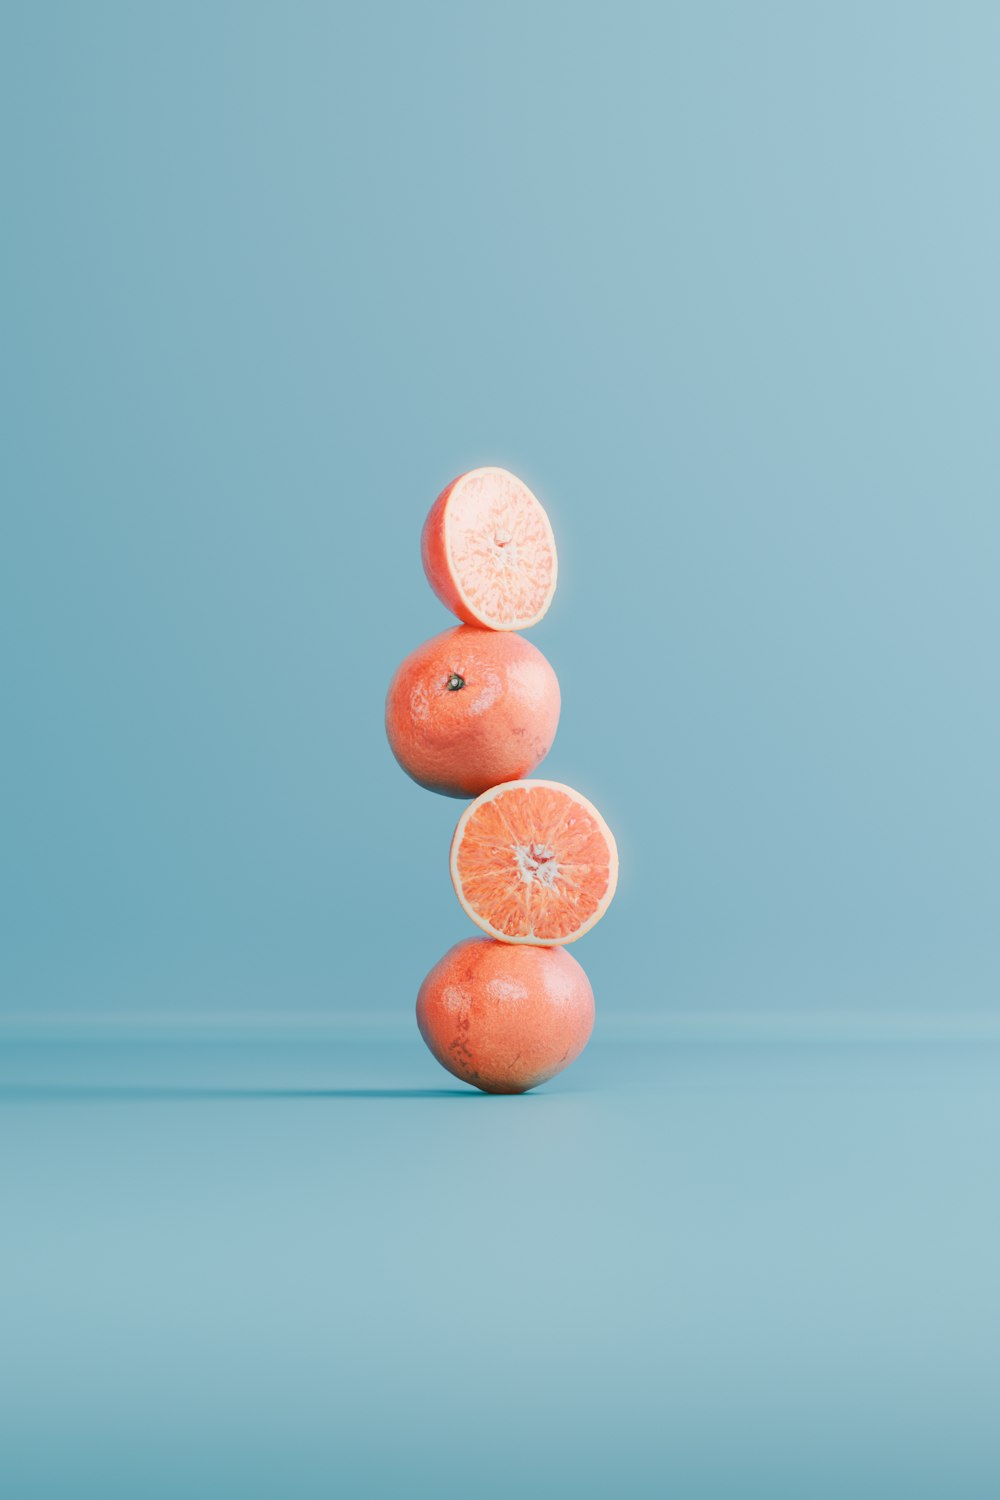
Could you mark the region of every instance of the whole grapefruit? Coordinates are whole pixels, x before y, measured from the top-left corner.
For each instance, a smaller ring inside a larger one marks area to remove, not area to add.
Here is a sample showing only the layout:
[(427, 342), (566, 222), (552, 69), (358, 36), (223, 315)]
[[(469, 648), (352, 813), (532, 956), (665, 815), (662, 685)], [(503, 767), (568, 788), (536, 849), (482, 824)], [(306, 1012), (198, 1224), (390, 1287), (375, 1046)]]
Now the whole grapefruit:
[(420, 986), (416, 1007), (418, 1027), (430, 1051), (448, 1071), (485, 1092), (507, 1094), (522, 1093), (550, 1079), (570, 1064), (583, 1050), (594, 1026), (594, 996), (582, 965), (560, 947), (513, 946), (486, 938), (472, 938), (457, 943), (432, 969)]
[(423, 643), (403, 661), (393, 676), (387, 695), (385, 720), (388, 742), (400, 766), (420, 785), (445, 795), (470, 799), (496, 784), (527, 776), (547, 754), (555, 735), (560, 711), (560, 694), (557, 676), (542, 652), (518, 634), (462, 625), (448, 630)]

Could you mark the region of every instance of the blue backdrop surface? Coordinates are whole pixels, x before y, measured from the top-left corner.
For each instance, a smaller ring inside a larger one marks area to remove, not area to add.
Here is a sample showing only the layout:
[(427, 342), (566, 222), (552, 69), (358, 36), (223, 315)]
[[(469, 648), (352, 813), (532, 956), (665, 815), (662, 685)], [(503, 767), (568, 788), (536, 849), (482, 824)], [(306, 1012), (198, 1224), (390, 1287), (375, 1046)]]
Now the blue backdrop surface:
[[(1000, 7), (967, 3), (357, 4), (0, 1), (0, 1492), (20, 1500), (558, 1497), (586, 1500), (993, 1500), (1000, 1491), (997, 1161), (1000, 1157), (1000, 803), (998, 371), (1000, 367)], [(419, 568), (418, 531), (435, 493), (461, 469), (498, 462), (523, 475), (550, 508), (562, 559), (554, 608), (532, 635), (561, 676), (564, 718), (543, 772), (592, 796), (619, 836), (623, 878), (611, 913), (575, 950), (597, 992), (595, 1039), (574, 1068), (525, 1098), (487, 1098), (446, 1076), (419, 1042), (411, 1010), (421, 976), (470, 927), (452, 896), (446, 854), (460, 806), (408, 783), (383, 742), (383, 693), (398, 660), (448, 622)]]
[(382, 740), (382, 694), (397, 660), (448, 621), (420, 573), (418, 527), (437, 490), (463, 467), (499, 461), (526, 477), (551, 509), (563, 560), (556, 605), (533, 636), (559, 672), (566, 706), (545, 773), (590, 793), (619, 833), (625, 863), (617, 907), (579, 951), (607, 1011), (992, 1008), (1000, 991), (997, 915), (1000, 466), (997, 459), (999, 15), (993, 6), (104, 5), (4, 5), (0, 27), (0, 151), (3, 165), (0, 636), (4, 681), (1, 1002), (9, 1015), (396, 1012), (438, 954), (470, 929), (450, 894), (445, 857), (457, 807), (419, 792), (398, 773)]

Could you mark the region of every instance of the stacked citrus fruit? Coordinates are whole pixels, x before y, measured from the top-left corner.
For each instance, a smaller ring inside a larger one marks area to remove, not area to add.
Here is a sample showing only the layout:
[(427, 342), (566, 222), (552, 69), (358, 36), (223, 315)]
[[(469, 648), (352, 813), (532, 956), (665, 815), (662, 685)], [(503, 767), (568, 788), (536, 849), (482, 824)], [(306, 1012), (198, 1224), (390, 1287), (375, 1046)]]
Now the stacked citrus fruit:
[(614, 894), (619, 863), (614, 838), (597, 809), (572, 787), (529, 777), (551, 747), (560, 713), (557, 675), (541, 652), (517, 632), (538, 623), (550, 605), (557, 582), (556, 546), (547, 514), (527, 486), (503, 468), (481, 468), (461, 475), (440, 494), (424, 523), (422, 542), (424, 570), (437, 596), (464, 622), (420, 645), (396, 670), (386, 698), (386, 732), (396, 760), (418, 784), (442, 794), (472, 800), (459, 819), (452, 842), (450, 868), (455, 891), (465, 912), (487, 936), (460, 941), (434, 967), (419, 988), (417, 1022), (430, 1051), (451, 1073), (489, 1093), (522, 1093), (560, 1072), (581, 1053), (593, 1029), (594, 999), (587, 975), (565, 948), (599, 922)]

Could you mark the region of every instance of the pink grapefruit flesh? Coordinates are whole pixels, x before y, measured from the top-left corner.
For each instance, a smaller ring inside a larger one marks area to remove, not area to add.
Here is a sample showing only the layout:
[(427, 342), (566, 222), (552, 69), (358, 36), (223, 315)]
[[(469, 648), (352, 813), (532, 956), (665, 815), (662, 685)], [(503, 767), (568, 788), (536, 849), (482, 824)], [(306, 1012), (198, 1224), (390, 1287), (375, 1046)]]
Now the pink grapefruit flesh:
[(617, 882), (618, 856), (614, 837), (596, 808), (582, 795), (563, 784), (543, 780), (510, 781), (485, 791), (465, 810), (457, 826), (451, 847), (451, 876), (458, 899), (468, 915), (486, 934), (507, 944), (564, 945), (574, 942), (598, 922), (612, 900)]
[(424, 525), (421, 545), (423, 564), (430, 586), (445, 605), (465, 623), (505, 631), (525, 629), (537, 623), (549, 608), (557, 582), (557, 554), (551, 526), (542, 504), (521, 480), (501, 467), (475, 468), (457, 478), (437, 497)]

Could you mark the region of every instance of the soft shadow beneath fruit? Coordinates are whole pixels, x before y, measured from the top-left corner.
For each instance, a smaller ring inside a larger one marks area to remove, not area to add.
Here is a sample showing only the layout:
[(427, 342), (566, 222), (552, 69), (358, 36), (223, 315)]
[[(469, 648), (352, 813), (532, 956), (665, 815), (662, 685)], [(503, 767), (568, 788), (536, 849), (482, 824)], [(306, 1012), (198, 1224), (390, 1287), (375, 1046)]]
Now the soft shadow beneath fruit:
[(185, 1102), (239, 1100), (433, 1099), (487, 1097), (470, 1088), (340, 1088), (291, 1088), (123, 1086), (40, 1085), (0, 1085), (0, 1103), (65, 1102)]

